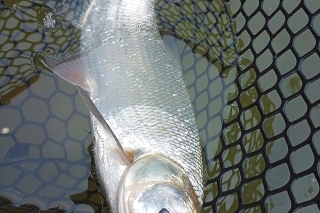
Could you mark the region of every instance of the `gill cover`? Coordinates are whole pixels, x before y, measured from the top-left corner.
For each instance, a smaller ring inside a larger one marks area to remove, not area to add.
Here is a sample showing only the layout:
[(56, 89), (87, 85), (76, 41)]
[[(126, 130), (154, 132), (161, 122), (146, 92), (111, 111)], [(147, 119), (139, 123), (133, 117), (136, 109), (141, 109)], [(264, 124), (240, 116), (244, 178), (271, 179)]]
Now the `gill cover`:
[(122, 178), (118, 194), (118, 209), (119, 213), (142, 213), (140, 212), (149, 213), (196, 213), (200, 208), (197, 207), (197, 200), (193, 195), (193, 189), (187, 177), (183, 172), (180, 166), (174, 162), (164, 157), (156, 155), (151, 155), (143, 157), (130, 165)]

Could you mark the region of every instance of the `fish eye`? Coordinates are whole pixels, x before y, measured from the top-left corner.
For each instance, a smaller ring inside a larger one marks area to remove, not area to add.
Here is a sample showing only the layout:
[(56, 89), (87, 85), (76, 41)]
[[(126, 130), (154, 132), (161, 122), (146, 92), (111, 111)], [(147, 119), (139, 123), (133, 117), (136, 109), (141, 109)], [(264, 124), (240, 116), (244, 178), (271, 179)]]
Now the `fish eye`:
[(166, 208), (162, 208), (159, 212), (160, 213), (170, 213)]

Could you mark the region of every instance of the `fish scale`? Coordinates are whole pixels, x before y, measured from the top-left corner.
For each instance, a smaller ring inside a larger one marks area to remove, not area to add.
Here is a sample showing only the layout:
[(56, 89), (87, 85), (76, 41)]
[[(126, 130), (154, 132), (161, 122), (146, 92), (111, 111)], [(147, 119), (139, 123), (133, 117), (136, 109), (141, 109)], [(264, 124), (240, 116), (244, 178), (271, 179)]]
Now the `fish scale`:
[[(199, 203), (202, 204), (203, 194), (203, 174), (202, 155), (198, 133), (191, 104), (182, 75), (178, 65), (164, 45), (159, 34), (155, 18), (153, 1), (140, 0), (142, 1), (121, 1), (121, 5), (110, 5), (115, 11), (108, 10), (108, 14), (116, 14), (112, 19), (108, 18), (108, 24), (102, 24), (102, 29), (92, 31), (92, 24), (98, 18), (108, 17), (97, 7), (101, 14), (93, 13), (86, 21), (85, 29), (89, 29), (93, 37), (98, 31), (102, 45), (89, 50), (87, 58), (88, 68), (94, 82), (94, 87), (90, 93), (90, 97), (103, 117), (110, 126), (125, 151), (132, 151), (134, 155), (134, 162), (147, 155), (160, 155), (172, 160), (180, 165), (188, 177)], [(92, 117), (93, 130), (96, 139), (95, 148), (96, 164), (101, 182), (107, 192), (109, 202), (115, 205), (119, 186), (119, 181), (126, 167), (109, 156), (115, 146), (110, 145), (110, 141), (105, 135), (105, 130), (93, 115)], [(86, 35), (82, 42), (84, 46), (96, 39)], [(113, 212), (117, 212), (117, 208), (112, 205)]]
[[(164, 46), (151, 40), (149, 45), (141, 45), (137, 42), (137, 46), (142, 49), (145, 47), (145, 52), (136, 51), (136, 48), (131, 46), (125, 47), (121, 47), (116, 43), (112, 43), (104, 46), (105, 50), (109, 52), (119, 51), (119, 47), (123, 52), (107, 58), (97, 69), (92, 61), (93, 74), (97, 84), (103, 86), (91, 94), (91, 96), (100, 112), (104, 115), (125, 150), (138, 150), (138, 158), (151, 152), (157, 154), (161, 154), (167, 156), (182, 165), (194, 186), (197, 194), (201, 199), (203, 195), (202, 188), (202, 166), (201, 151), (198, 142), (199, 140), (191, 106), (178, 65), (171, 60), (169, 55), (164, 54), (162, 59), (152, 64), (148, 62), (153, 61), (152, 53), (148, 56), (147, 51), (152, 48), (154, 52), (164, 53)], [(99, 56), (104, 58), (106, 54), (98, 48), (90, 53), (91, 57), (96, 60)], [(135, 53), (135, 57), (124, 59), (122, 58), (124, 54), (129, 55)], [(118, 64), (120, 60), (126, 60), (126, 65)], [(140, 56), (147, 61), (134, 60)], [(172, 64), (169, 68), (167, 65), (163, 71), (162, 68), (167, 63)], [(119, 69), (112, 70), (113, 67), (117, 67), (119, 65)], [(94, 131), (99, 127), (93, 126)], [(123, 133), (121, 129), (128, 129)], [(103, 79), (98, 77), (104, 75)], [(95, 143), (97, 147), (101, 144)], [(157, 49), (152, 46), (159, 46)], [(182, 149), (186, 146), (186, 150)]]

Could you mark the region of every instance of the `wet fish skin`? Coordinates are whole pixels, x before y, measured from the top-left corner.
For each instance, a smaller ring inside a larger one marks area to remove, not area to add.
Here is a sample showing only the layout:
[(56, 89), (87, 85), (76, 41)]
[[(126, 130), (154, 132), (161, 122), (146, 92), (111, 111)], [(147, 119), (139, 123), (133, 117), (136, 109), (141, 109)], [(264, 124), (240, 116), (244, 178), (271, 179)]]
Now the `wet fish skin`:
[[(46, 65), (60, 76), (79, 87), (79, 91), (92, 113), (92, 126), (95, 138), (95, 159), (100, 181), (107, 194), (110, 206), (113, 212), (159, 212), (163, 208), (172, 212), (199, 212), (202, 205), (203, 191), (203, 169), (200, 142), (189, 97), (181, 72), (177, 63), (166, 49), (158, 31), (155, 17), (153, 0), (97, 0), (92, 2), (80, 25), (85, 33), (81, 42), (87, 53), (65, 60), (45, 60)], [(154, 203), (146, 199), (154, 196), (154, 190), (161, 194)], [(88, 97), (84, 89), (90, 93)]]

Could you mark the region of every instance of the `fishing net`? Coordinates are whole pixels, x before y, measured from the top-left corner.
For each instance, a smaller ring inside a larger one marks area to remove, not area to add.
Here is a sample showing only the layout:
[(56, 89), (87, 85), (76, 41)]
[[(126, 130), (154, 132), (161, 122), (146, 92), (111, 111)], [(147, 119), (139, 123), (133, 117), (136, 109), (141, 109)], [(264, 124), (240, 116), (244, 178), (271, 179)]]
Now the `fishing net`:
[[(319, 46), (320, 24), (320, 0), (257, 0), (205, 1), (157, 0), (156, 7), (160, 32), (164, 35), (169, 34), (175, 37), (186, 83), (193, 104), (205, 158), (206, 183), (203, 212), (319, 212), (319, 199), (320, 109), (320, 69)], [(100, 188), (90, 159), (92, 136), (90, 132), (89, 114), (75, 88), (44, 69), (39, 62), (43, 55), (77, 51), (80, 32), (55, 14), (43, 1), (0, 0), (0, 210), (4, 212), (36, 212), (41, 209), (50, 212), (95, 212), (108, 211)], [(59, 9), (59, 2), (46, 1), (51, 8)], [(64, 1), (74, 4), (81, 10), (81, 1)]]

